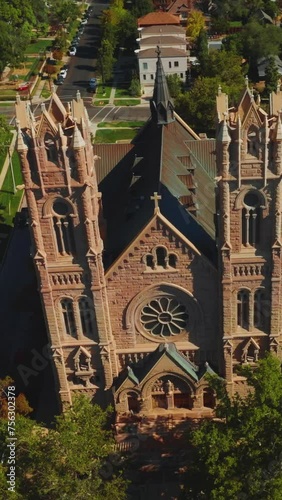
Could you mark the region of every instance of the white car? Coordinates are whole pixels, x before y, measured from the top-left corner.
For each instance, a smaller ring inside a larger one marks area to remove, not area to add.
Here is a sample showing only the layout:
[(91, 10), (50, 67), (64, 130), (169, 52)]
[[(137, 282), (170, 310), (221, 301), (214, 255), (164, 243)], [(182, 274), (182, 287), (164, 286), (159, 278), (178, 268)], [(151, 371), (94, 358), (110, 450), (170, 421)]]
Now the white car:
[(61, 77), (65, 79), (67, 75), (67, 69), (62, 69), (59, 74), (60, 76), (61, 74)]
[(82, 26), (87, 24), (88, 23), (88, 19), (83, 19), (80, 23)]
[(69, 50), (69, 55), (72, 56), (76, 55), (77, 50), (76, 47), (71, 47)]

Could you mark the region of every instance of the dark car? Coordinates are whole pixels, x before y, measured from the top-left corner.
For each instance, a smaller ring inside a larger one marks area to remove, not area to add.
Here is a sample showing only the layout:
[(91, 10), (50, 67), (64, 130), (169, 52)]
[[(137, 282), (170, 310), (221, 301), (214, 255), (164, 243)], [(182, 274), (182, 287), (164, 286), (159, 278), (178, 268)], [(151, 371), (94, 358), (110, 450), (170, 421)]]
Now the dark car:
[(62, 85), (64, 83), (64, 79), (61, 75), (57, 75), (59, 76), (54, 80), (55, 85)]
[(95, 93), (97, 88), (97, 79), (95, 78), (91, 78), (89, 81), (88, 87), (90, 92), (91, 92)]

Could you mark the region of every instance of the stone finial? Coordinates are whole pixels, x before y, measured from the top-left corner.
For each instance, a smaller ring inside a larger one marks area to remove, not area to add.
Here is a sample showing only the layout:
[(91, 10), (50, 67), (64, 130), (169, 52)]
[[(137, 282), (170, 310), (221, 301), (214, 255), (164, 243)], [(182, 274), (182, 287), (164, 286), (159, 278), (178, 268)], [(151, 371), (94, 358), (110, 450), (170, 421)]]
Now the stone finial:
[(20, 95), (18, 92), (16, 95), (16, 102), (18, 105), (21, 101)]
[(230, 143), (231, 141), (228, 131), (227, 118), (228, 114), (226, 112), (222, 114), (224, 118), (223, 121), (219, 134), (218, 140), (224, 143)]
[(257, 96), (256, 103), (259, 108), (261, 101), (261, 99), (260, 94), (258, 92)]
[(44, 112), (46, 111), (45, 103), (43, 101), (41, 104), (41, 111)]
[(79, 102), (81, 99), (81, 95), (79, 90), (77, 90), (76, 97), (77, 102)]
[(220, 84), (218, 87), (218, 95), (221, 95), (222, 91), (222, 88)]
[(277, 83), (276, 93), (280, 93), (280, 90), (281, 84), (279, 79)]
[(245, 84), (246, 88), (249, 88), (249, 82), (248, 75), (246, 75), (245, 78)]

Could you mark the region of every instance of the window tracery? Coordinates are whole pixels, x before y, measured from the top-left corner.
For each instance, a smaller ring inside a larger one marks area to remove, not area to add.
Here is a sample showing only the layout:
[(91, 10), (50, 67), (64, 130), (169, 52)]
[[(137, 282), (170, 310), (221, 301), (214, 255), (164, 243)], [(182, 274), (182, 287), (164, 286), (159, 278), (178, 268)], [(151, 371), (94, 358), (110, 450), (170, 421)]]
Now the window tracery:
[(187, 326), (188, 318), (186, 307), (176, 300), (168, 297), (163, 297), (159, 298), (156, 298), (152, 300), (143, 307), (141, 311), (141, 322), (146, 331), (150, 332), (153, 336), (168, 337), (178, 335)]
[(246, 194), (243, 201), (242, 218), (242, 243), (246, 246), (255, 246), (259, 243), (260, 235), (260, 224), (261, 212), (260, 201), (258, 196), (255, 192), (251, 191)]
[(75, 250), (73, 228), (73, 222), (71, 214), (71, 210), (69, 204), (62, 199), (55, 199), (52, 206), (53, 212), (53, 225), (56, 238), (57, 248), (59, 254), (63, 256), (75, 254)]

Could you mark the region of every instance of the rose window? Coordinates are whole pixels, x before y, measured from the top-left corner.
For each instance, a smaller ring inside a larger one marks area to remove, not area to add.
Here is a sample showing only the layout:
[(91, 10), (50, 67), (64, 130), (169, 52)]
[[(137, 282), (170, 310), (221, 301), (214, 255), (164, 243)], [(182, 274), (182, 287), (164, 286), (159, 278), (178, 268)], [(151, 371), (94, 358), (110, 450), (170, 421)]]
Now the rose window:
[(179, 334), (186, 326), (188, 319), (188, 315), (184, 306), (174, 299), (166, 297), (161, 297), (163, 298), (151, 300), (146, 306), (144, 306), (141, 312), (141, 322), (144, 328), (153, 335), (157, 336), (166, 337)]

